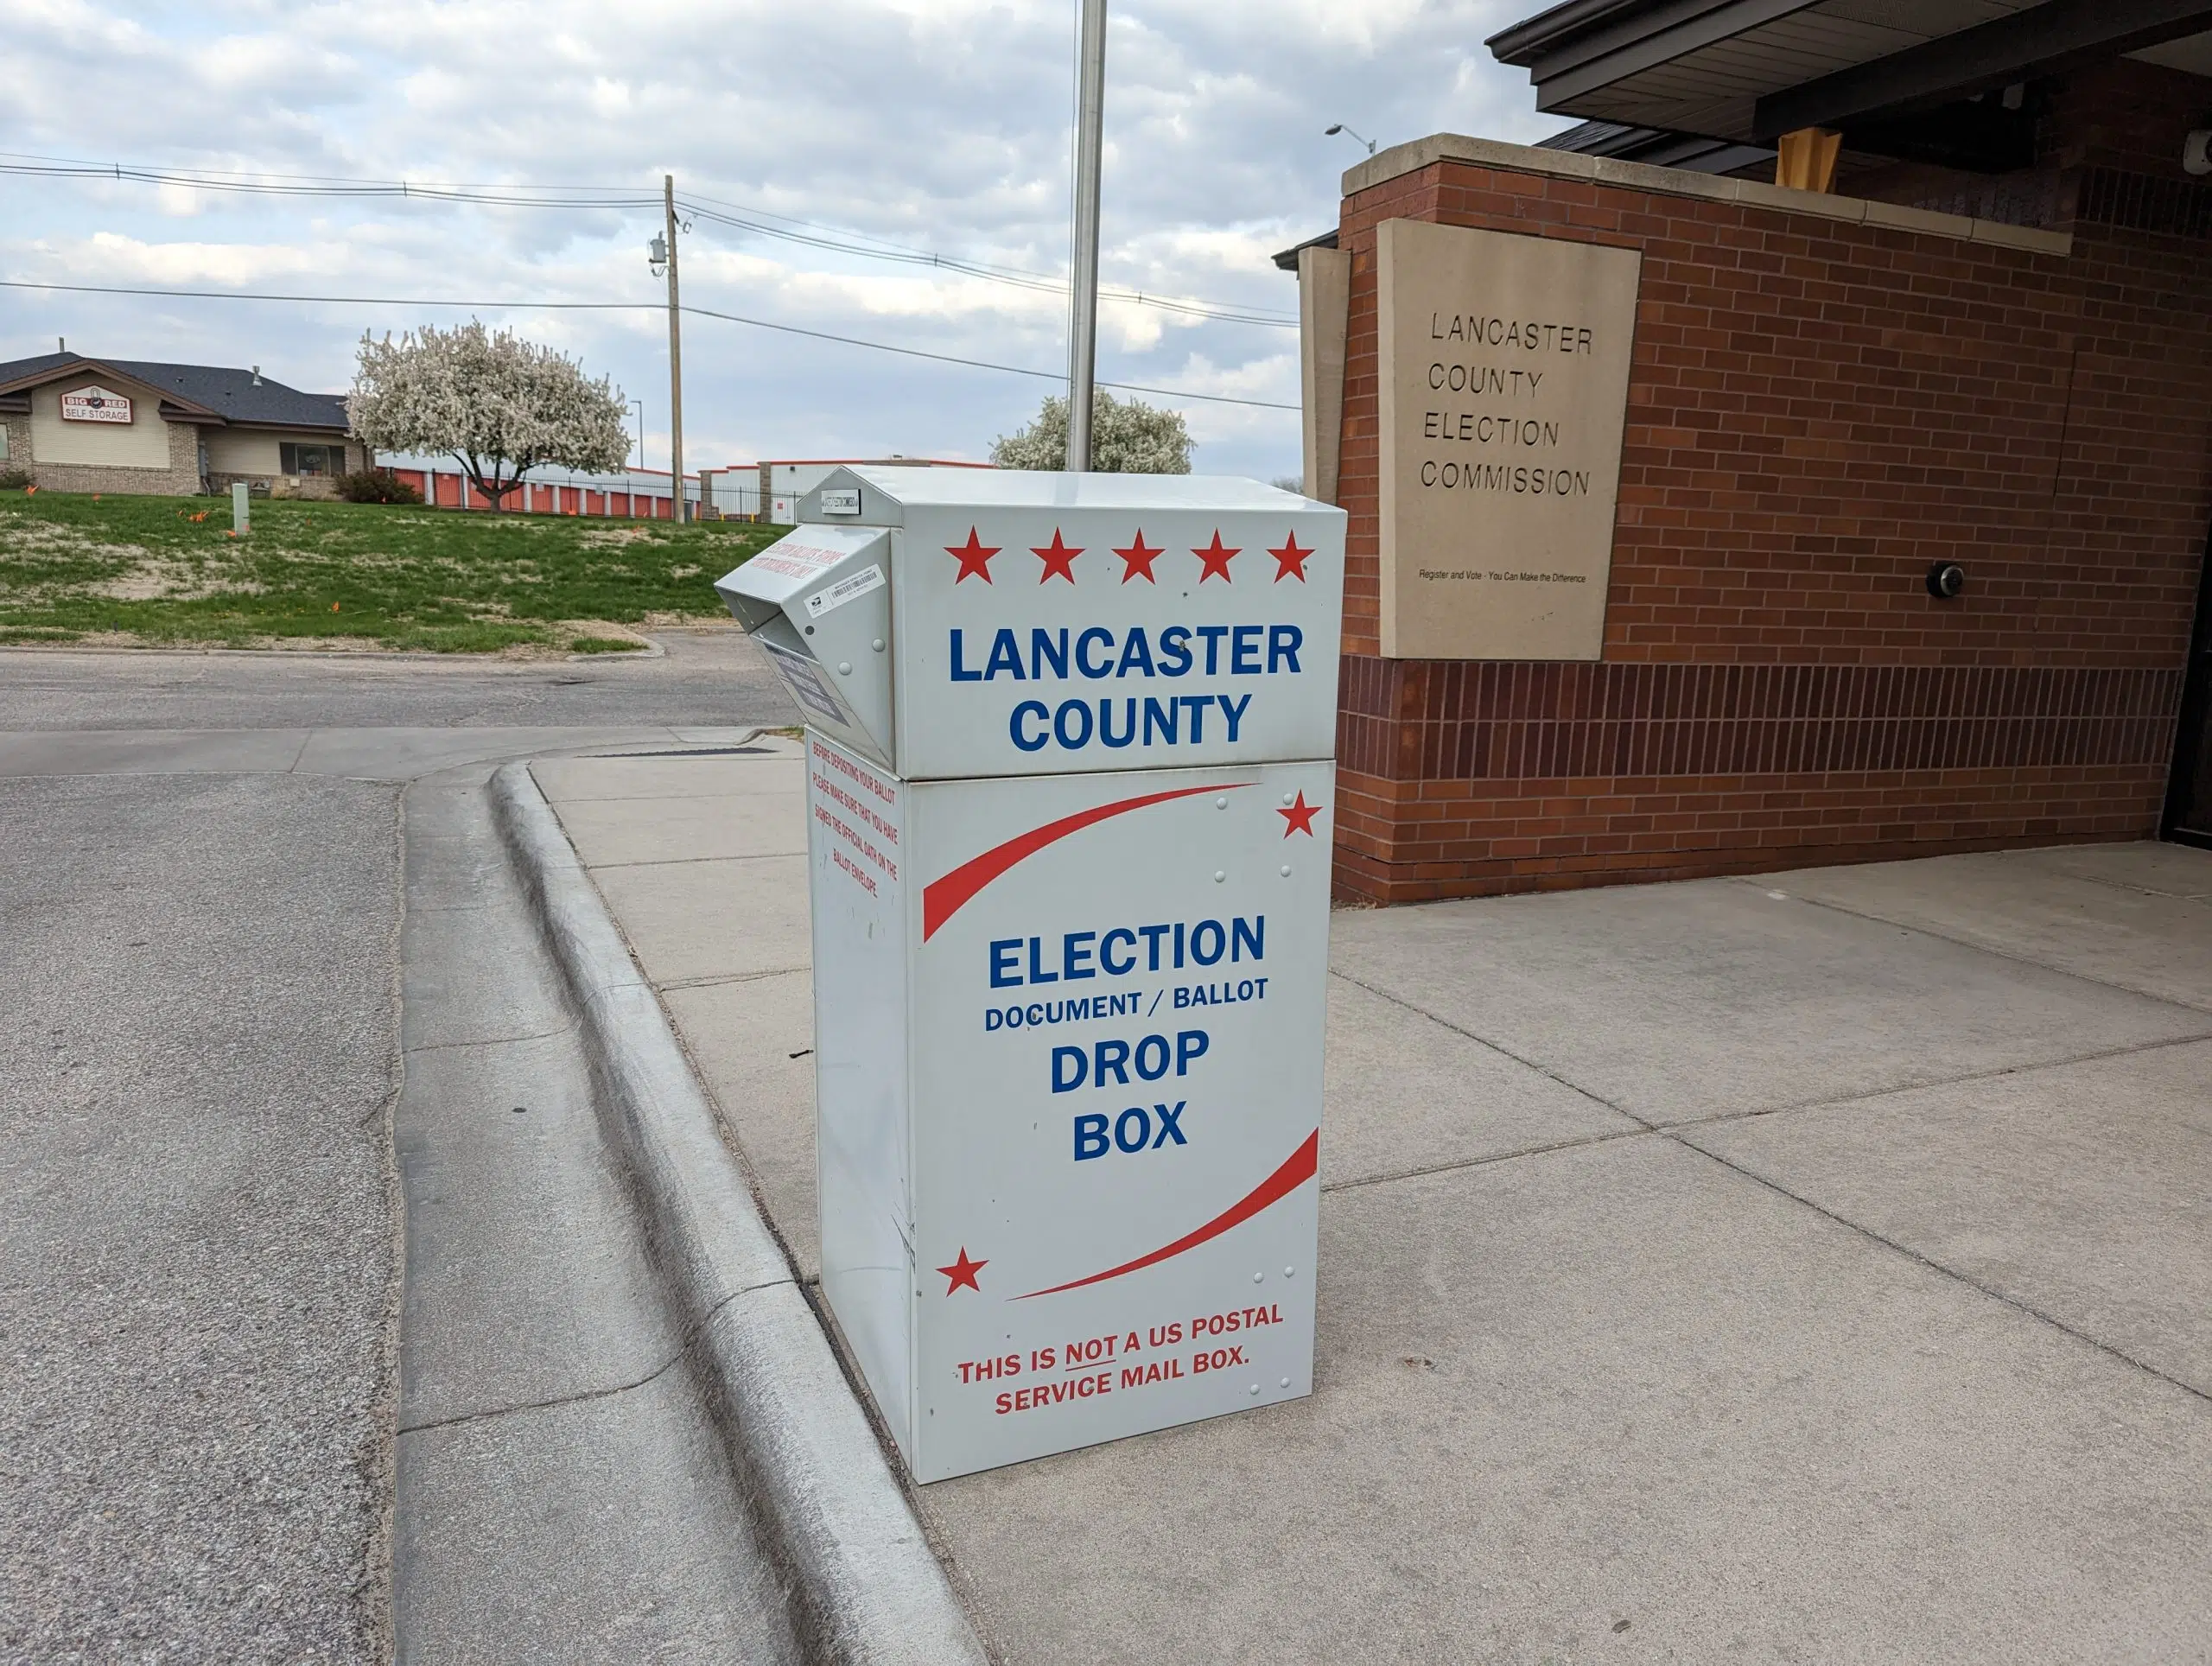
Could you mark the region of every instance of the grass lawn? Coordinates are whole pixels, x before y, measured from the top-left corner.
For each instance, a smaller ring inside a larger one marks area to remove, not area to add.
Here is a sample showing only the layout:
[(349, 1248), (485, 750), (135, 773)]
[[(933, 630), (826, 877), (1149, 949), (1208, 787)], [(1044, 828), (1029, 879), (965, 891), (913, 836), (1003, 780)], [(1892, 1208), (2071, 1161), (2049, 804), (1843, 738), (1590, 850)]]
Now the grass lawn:
[(724, 522), (680, 527), (659, 522), (439, 510), (412, 506), (256, 499), (250, 537), (232, 538), (227, 499), (37, 493), (0, 493), (0, 644), (107, 641), (156, 645), (363, 647), (465, 652), (621, 651), (642, 645), (625, 626), (728, 617), (711, 583), (786, 529)]

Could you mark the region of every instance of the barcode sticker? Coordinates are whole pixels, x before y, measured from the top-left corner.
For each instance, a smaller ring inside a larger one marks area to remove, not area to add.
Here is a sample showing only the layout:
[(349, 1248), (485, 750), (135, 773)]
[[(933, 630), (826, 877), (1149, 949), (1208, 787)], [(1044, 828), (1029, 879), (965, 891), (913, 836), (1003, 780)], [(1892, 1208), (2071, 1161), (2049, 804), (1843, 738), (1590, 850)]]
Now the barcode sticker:
[(804, 604), (809, 616), (817, 619), (849, 601), (880, 588), (887, 582), (880, 564), (872, 564), (864, 569), (838, 581), (823, 590), (806, 598)]

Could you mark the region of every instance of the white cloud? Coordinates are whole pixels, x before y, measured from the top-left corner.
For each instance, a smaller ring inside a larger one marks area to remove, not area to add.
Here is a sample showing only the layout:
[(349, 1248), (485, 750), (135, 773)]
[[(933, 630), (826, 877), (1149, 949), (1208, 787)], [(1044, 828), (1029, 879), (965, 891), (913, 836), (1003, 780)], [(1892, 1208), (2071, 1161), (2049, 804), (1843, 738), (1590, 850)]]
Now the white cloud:
[[(220, 169), (551, 187), (613, 183), (651, 199), (670, 171), (684, 192), (978, 261), (1055, 273), (1065, 265), (1072, 0), (352, 0), (338, 3), (18, 0), (9, 10), (10, 99), (0, 117), (0, 149)], [(1443, 129), (1528, 139), (1558, 125), (1532, 115), (1522, 76), (1491, 63), (1480, 41), (1538, 0), (1116, 0), (1109, 47), (1102, 277), (1112, 286), (1281, 312), (1294, 308), (1294, 285), (1266, 257), (1333, 222), (1338, 176), (1360, 153), (1320, 129), (1339, 120), (1387, 144)], [(145, 185), (11, 179), (0, 228), (6, 276), (419, 296), (658, 299), (642, 247), (658, 226), (654, 208), (486, 209), (386, 199), (282, 199)], [(685, 324), (690, 461), (828, 452), (976, 455), (1033, 411), (1049, 383), (899, 358), (694, 317)], [(1058, 372), (1065, 361), (1063, 296), (750, 235), (700, 219), (684, 239), (685, 300), (721, 310), (946, 353)], [(42, 350), (55, 334), (112, 353), (262, 363), (305, 386), (342, 387), (359, 334), (454, 315), (421, 308), (263, 307), (0, 291), (0, 358)], [(1109, 301), (1101, 308), (1103, 378), (1294, 402), (1295, 334)], [(665, 434), (664, 321), (655, 312), (505, 313), (485, 312), (564, 347), (647, 399), (650, 429)], [(1294, 471), (1299, 444), (1290, 413), (1192, 403), (1201, 467), (1268, 475)]]

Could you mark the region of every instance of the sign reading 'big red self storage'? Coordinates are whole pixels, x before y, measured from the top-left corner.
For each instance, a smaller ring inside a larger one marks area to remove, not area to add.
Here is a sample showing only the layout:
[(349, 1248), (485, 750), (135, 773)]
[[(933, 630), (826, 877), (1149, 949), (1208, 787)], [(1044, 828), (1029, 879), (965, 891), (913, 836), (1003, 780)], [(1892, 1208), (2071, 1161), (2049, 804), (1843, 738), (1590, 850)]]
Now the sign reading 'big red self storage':
[(127, 397), (96, 385), (62, 393), (60, 399), (60, 416), (63, 421), (126, 424), (133, 421), (131, 400)]

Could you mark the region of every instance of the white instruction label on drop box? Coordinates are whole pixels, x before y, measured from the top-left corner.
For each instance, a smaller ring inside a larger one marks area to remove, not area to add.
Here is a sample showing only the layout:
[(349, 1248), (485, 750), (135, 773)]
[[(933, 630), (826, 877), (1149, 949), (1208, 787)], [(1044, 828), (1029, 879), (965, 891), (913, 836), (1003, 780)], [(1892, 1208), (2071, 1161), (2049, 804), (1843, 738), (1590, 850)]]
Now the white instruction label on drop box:
[(806, 598), (804, 605), (810, 618), (818, 619), (836, 607), (882, 587), (887, 582), (880, 564), (872, 564), (861, 571), (848, 575), (822, 591)]

